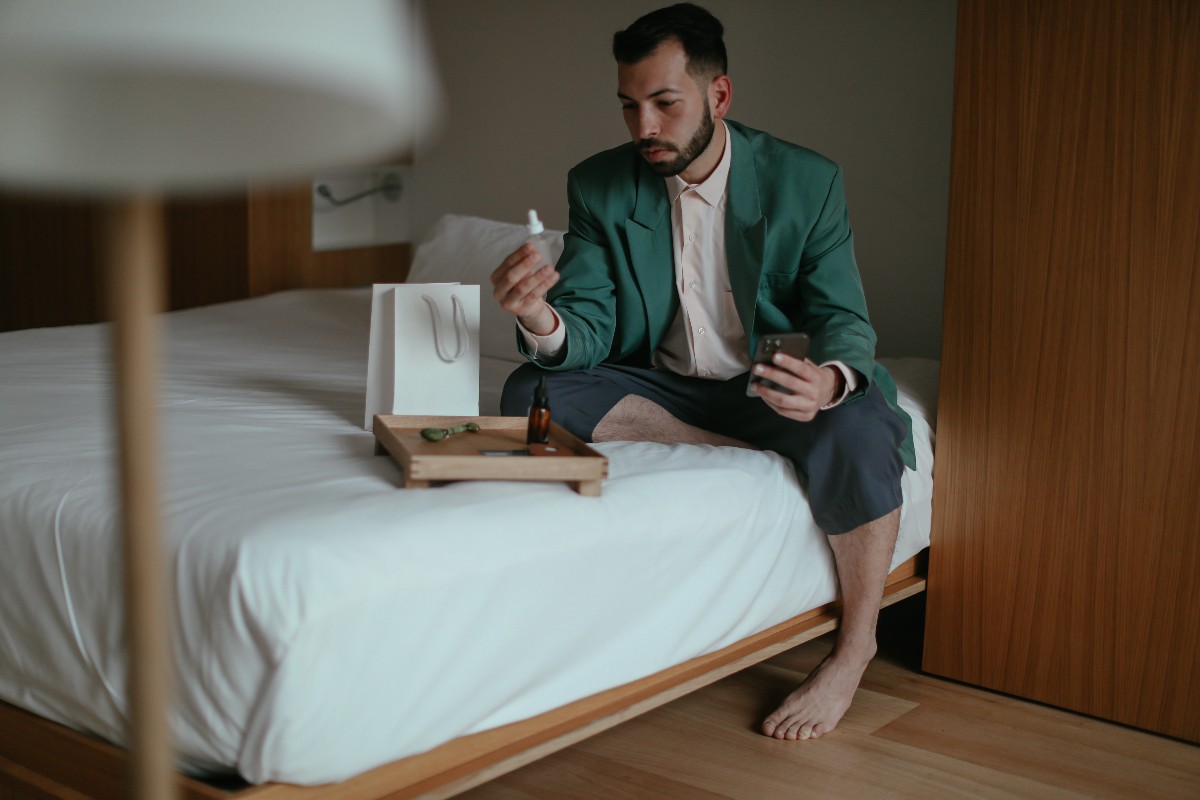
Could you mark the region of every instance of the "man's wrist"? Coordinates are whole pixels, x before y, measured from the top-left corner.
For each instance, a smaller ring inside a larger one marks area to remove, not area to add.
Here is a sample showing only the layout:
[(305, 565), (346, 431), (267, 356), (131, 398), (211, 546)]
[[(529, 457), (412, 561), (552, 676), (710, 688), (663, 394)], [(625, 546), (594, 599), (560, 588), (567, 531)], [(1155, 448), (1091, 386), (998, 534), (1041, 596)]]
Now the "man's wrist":
[(544, 300), (539, 311), (530, 317), (519, 317), (518, 320), (524, 329), (537, 336), (546, 336), (551, 334), (558, 328), (558, 317)]
[(824, 368), (833, 374), (833, 386), (831, 394), (824, 405), (828, 406), (841, 398), (845, 392), (845, 378), (841, 370), (834, 366), (825, 366)]
[(547, 305), (546, 308), (551, 317), (550, 330), (547, 334), (535, 334), (526, 327), (524, 321), (518, 317), (517, 322), (517, 327), (520, 332), (530, 356), (541, 363), (546, 364), (556, 363), (560, 361), (566, 342), (566, 330), (562, 319), (552, 306)]
[(835, 382), (834, 391), (829, 402), (823, 406), (821, 410), (828, 410), (836, 407), (846, 400), (847, 396), (857, 390), (861, 379), (858, 373), (843, 362), (834, 360), (826, 362), (820, 365), (823, 369), (832, 369), (835, 374)]

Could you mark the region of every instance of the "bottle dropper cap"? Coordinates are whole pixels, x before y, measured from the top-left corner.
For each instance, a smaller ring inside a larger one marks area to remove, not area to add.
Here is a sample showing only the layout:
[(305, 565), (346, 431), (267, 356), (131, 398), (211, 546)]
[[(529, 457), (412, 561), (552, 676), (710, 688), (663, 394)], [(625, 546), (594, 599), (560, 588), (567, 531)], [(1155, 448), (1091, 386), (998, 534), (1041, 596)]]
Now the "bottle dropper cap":
[(548, 403), (548, 394), (545, 375), (539, 377), (539, 382), (536, 388), (534, 398), (534, 407), (545, 407)]
[(528, 232), (532, 235), (540, 234), (544, 231), (544, 227), (542, 223), (539, 219), (536, 210), (530, 209), (528, 212), (528, 222), (527, 226)]

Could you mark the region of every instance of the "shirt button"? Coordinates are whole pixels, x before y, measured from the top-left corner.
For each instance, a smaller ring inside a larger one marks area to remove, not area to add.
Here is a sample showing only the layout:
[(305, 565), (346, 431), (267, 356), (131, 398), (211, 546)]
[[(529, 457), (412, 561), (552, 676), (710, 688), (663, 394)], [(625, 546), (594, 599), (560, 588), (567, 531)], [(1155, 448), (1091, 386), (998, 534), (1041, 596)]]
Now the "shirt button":
[(694, 242), (694, 241), (696, 237), (694, 233), (688, 235), (687, 240), (689, 242)]
[(701, 335), (705, 334), (705, 328), (702, 326), (697, 329), (697, 333)]
[(703, 373), (705, 377), (711, 377), (712, 373), (710, 369), (705, 369)]
[(697, 285), (696, 281), (691, 281), (687, 286), (691, 289), (695, 289)]

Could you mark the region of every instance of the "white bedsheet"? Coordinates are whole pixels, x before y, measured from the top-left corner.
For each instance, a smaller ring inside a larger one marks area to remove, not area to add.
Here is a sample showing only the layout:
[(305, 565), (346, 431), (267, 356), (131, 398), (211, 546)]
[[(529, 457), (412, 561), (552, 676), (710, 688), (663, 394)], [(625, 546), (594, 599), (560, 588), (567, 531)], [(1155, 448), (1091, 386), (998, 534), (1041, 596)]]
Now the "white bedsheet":
[[(372, 436), (361, 429), (369, 305), (366, 291), (298, 291), (167, 315), (162, 405), (166, 456), (163, 485), (169, 567), (176, 591), (177, 705), (173, 722), (182, 761), (192, 770), (235, 768), (248, 780), (317, 783), (339, 780), (460, 735), (515, 721), (719, 648), (836, 596), (831, 557), (789, 465), (773, 453), (701, 446), (613, 443), (597, 446), (610, 458), (610, 475), (599, 498), (583, 498), (562, 485), (471, 482), (424, 490), (399, 490), (396, 464), (373, 454)], [(0, 699), (117, 742), (124, 740), (125, 673), (106, 326), (84, 326), (0, 334)], [(920, 471), (906, 473), (904, 517), (894, 563), (906, 560), (928, 544), (935, 361), (888, 362), (914, 421)], [(485, 361), (483, 411), (495, 411), (497, 385), (514, 363)]]

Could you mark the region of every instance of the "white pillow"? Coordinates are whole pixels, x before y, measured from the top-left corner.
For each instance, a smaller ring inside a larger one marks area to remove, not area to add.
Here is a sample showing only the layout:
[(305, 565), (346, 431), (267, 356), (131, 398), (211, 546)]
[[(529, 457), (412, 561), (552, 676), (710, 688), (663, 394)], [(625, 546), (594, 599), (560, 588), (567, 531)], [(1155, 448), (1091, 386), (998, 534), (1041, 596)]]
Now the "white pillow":
[[(480, 351), (482, 356), (503, 359), (519, 363), (525, 361), (516, 349), (515, 318), (500, 307), (493, 297), (490, 276), (506, 257), (523, 243), (528, 235), (524, 225), (461, 215), (448, 214), (439, 219), (417, 247), (407, 282), (415, 283), (455, 282), (480, 285)], [(563, 248), (563, 231), (546, 230), (552, 237), (551, 255), (555, 263), (560, 256)]]

